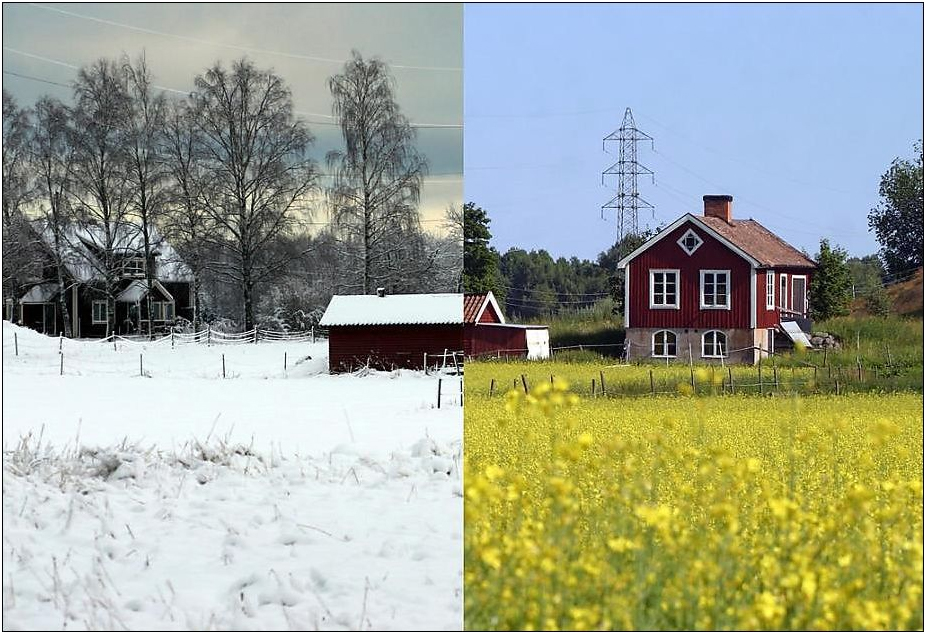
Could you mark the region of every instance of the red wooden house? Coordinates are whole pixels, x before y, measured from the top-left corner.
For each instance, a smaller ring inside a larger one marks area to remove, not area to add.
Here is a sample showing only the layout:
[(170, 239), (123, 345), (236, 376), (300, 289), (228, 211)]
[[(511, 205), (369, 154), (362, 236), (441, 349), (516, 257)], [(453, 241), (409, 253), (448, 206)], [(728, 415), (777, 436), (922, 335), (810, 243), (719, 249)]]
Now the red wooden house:
[(773, 351), (776, 334), (795, 329), (793, 322), (808, 331), (808, 289), (816, 263), (754, 220), (735, 220), (732, 215), (732, 196), (704, 196), (704, 216), (685, 214), (617, 263), (625, 272), (625, 321), (627, 350), (629, 358), (642, 358), (712, 360), (753, 363)]
[(467, 357), (493, 356), (510, 357), (525, 357), (531, 359), (544, 359), (549, 357), (549, 336), (548, 327), (543, 325), (508, 324), (493, 293), (489, 292), (479, 294), (465, 294), (464, 299), (463, 317), (464, 327), (464, 350)]
[(398, 368), (423, 369), (426, 358), (429, 366), (439, 362), (443, 355), (455, 352), (462, 355), (463, 347), (462, 312), (463, 297), (459, 294), (421, 294), (387, 295), (380, 288), (377, 295), (349, 295), (333, 296), (319, 325), (329, 329), (329, 370), (333, 373), (355, 370), (366, 366), (383, 370), (390, 370)]

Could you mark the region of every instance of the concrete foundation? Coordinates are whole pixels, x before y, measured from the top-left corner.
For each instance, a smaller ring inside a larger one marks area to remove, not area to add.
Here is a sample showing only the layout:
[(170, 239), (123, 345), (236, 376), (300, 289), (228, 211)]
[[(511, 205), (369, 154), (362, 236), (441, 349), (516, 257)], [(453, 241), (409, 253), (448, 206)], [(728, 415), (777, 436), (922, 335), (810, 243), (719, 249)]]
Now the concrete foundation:
[[(666, 357), (653, 357), (653, 334), (662, 330), (668, 330), (676, 334), (676, 356), (667, 358), (669, 362), (689, 363), (689, 355), (693, 362), (721, 364), (721, 359), (716, 357), (702, 357), (702, 336), (711, 329), (674, 329), (652, 328), (630, 328), (626, 330), (627, 354), (629, 360), (651, 359), (665, 361)], [(731, 364), (755, 364), (762, 357), (768, 356), (763, 350), (769, 350), (768, 333), (765, 329), (718, 329), (726, 335), (728, 351), (722, 363)]]

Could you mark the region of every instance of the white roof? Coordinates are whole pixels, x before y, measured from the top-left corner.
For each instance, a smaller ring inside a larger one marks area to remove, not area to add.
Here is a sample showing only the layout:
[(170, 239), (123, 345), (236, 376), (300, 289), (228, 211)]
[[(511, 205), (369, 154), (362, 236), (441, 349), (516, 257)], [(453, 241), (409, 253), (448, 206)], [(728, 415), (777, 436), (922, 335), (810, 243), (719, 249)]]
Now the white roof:
[(781, 324), (782, 328), (787, 336), (796, 343), (800, 343), (810, 349), (813, 345), (806, 335), (795, 321), (782, 321)]
[[(146, 280), (138, 279), (130, 283), (116, 298), (116, 302), (131, 303), (137, 303), (147, 294), (148, 290)], [(159, 290), (168, 301), (174, 301), (173, 298), (158, 280), (153, 280), (153, 288)]]
[(333, 296), (319, 325), (323, 327), (334, 326), (367, 325), (443, 324), (463, 324), (463, 295), (452, 293), (429, 294), (387, 295), (383, 297), (376, 295), (337, 295)]

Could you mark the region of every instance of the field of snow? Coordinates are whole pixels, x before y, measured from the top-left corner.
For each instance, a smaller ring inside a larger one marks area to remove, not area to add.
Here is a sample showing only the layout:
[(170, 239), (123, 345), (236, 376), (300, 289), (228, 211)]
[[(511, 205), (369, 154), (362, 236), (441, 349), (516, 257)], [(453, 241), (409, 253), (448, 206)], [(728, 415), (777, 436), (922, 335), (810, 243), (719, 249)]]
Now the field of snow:
[(3, 629), (460, 629), (462, 622), (462, 505), (460, 471), (462, 424), (459, 378), (444, 376), (441, 409), (436, 408), (438, 377), (412, 372), (327, 376), (326, 343), (262, 342), (255, 344), (217, 345), (80, 341), (59, 340), (3, 323)]

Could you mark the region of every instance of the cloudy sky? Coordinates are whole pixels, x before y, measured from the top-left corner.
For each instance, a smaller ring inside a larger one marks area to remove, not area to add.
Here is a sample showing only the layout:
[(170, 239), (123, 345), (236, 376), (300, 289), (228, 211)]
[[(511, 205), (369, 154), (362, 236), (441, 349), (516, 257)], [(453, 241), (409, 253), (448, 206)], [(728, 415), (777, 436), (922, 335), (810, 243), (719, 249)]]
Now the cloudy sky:
[(354, 48), (367, 57), (378, 56), (390, 64), (397, 86), (397, 99), (408, 119), (418, 127), (418, 148), (429, 158), (430, 174), (422, 193), (422, 210), (427, 229), (439, 229), (446, 206), (462, 202), (463, 129), (462, 6), (458, 4), (175, 4), (119, 3), (113, 4), (3, 4), (3, 86), (25, 106), (44, 93), (67, 100), (72, 92), (67, 86), (75, 77), (75, 69), (100, 57), (136, 56), (143, 51), (159, 85), (181, 92), (192, 90), (194, 77), (217, 60), (227, 62), (245, 55), (262, 67), (272, 68), (290, 83), (295, 107), (317, 138), (313, 154), (321, 160), (327, 151), (340, 146), (340, 132), (331, 119), (331, 99), (326, 79), (340, 70)]
[(614, 180), (601, 184), (601, 172), (617, 161), (615, 145), (602, 152), (602, 138), (620, 127), (625, 108), (631, 107), (638, 127), (656, 140), (639, 146), (639, 161), (655, 172), (655, 179), (639, 178), (640, 194), (656, 208), (641, 214), (641, 224), (666, 225), (686, 212), (702, 213), (704, 193), (734, 195), (734, 216), (754, 218), (796, 246), (815, 253), (823, 236), (860, 256), (879, 248), (867, 225), (867, 212), (878, 203), (879, 179), (895, 157), (913, 157), (913, 143), (923, 135), (923, 5), (919, 3), (637, 4), (522, 5), (468, 4), (465, 8), (466, 197), (488, 210), (497, 247), (545, 248), (555, 255), (593, 257), (614, 243), (616, 228), (613, 212), (601, 218), (601, 206), (614, 196)]

